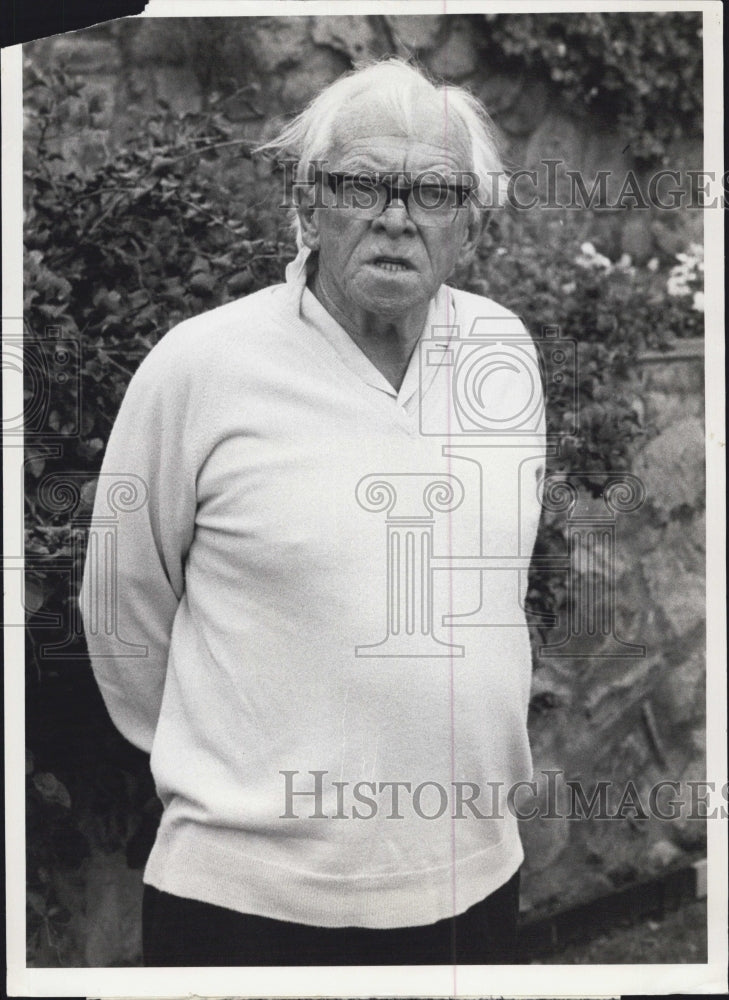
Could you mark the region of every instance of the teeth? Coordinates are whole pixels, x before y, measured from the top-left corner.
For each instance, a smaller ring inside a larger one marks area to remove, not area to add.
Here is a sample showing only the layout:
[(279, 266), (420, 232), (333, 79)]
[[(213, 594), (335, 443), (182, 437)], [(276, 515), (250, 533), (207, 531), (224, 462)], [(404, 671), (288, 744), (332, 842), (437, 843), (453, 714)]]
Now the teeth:
[(388, 261), (376, 261), (376, 266), (377, 266), (388, 271), (401, 271), (407, 269), (406, 265), (399, 263)]

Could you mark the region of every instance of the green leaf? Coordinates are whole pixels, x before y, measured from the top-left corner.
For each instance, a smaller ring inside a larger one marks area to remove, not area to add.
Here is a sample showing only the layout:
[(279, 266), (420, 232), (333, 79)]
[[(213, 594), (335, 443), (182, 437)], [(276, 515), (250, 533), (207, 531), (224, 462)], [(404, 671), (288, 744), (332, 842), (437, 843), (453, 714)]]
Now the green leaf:
[(41, 772), (34, 775), (33, 779), (33, 783), (36, 789), (46, 801), (52, 803), (60, 805), (65, 808), (70, 809), (71, 805), (70, 795), (64, 785), (52, 774), (48, 772)]
[(80, 492), (80, 511), (90, 512), (93, 508), (97, 483), (96, 479), (92, 479), (85, 483)]
[(35, 478), (39, 478), (42, 474), (46, 464), (46, 458), (41, 454), (36, 457), (26, 460), (25, 466), (29, 473)]
[(215, 287), (215, 282), (211, 274), (197, 273), (192, 276), (190, 283), (190, 289), (199, 296), (207, 298), (213, 294)]
[(24, 590), (24, 606), (27, 612), (33, 614), (38, 612), (43, 605), (45, 600), (45, 593), (42, 583), (38, 580), (31, 578), (26, 578)]
[(248, 292), (252, 287), (254, 278), (249, 269), (246, 269), (234, 275), (228, 279), (227, 286), (229, 291), (234, 295), (242, 296)]
[(194, 259), (190, 268), (190, 274), (193, 275), (201, 273), (206, 275), (210, 273), (210, 262), (204, 257), (197, 255)]
[(27, 903), (36, 914), (43, 917), (46, 915), (46, 902), (43, 896), (40, 894), (29, 889), (26, 893), (26, 899)]

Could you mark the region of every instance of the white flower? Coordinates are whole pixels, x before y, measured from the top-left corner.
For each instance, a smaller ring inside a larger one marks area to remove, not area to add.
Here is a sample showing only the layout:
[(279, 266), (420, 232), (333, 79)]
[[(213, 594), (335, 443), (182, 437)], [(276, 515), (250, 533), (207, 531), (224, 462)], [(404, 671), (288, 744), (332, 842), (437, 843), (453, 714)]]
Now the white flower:
[(656, 272), (659, 267), (659, 262), (657, 258), (653, 256), (647, 263), (647, 269), (652, 272)]
[(572, 294), (576, 290), (577, 286), (576, 282), (572, 281), (563, 285), (561, 290), (565, 294)]
[(703, 271), (703, 247), (699, 244), (692, 243), (687, 253), (679, 253), (674, 256), (678, 263), (671, 269), (666, 286), (669, 295), (676, 297), (685, 297), (693, 295), (693, 308), (699, 311), (703, 311), (703, 294), (697, 286), (701, 285), (701, 275)]
[(632, 264), (632, 259), (630, 255), (631, 254), (623, 253), (617, 263), (616, 267), (623, 269), (627, 269), (631, 268)]
[(667, 281), (667, 285), (666, 286), (668, 294), (673, 297), (682, 297), (691, 293), (685, 280), (682, 276), (676, 275), (672, 272)]
[[(583, 253), (575, 259), (575, 263), (579, 266), (585, 269), (608, 270), (612, 270), (612, 262), (606, 257), (598, 253), (592, 244), (583, 244), (581, 248)], [(585, 252), (585, 247), (590, 247), (589, 251)]]

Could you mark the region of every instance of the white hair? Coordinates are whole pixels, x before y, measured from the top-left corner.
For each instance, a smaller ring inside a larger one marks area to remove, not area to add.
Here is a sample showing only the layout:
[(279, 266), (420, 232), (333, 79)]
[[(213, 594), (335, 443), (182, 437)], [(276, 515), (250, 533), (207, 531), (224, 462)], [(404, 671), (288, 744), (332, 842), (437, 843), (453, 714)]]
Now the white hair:
[[(424, 98), (441, 101), (453, 130), (464, 129), (470, 139), (471, 163), (463, 165), (464, 171), (471, 171), (477, 177), (480, 204), (488, 204), (490, 194), (499, 190), (503, 179), (503, 169), (495, 127), (481, 102), (465, 89), (452, 85), (437, 85), (416, 68), (399, 59), (389, 58), (352, 71), (340, 77), (326, 88), (274, 137), (258, 147), (255, 152), (273, 153), (281, 157), (291, 157), (297, 160), (296, 181), (305, 181), (310, 178), (312, 165), (326, 161), (330, 152), (338, 119), (354, 99), (366, 93), (371, 106), (378, 109), (407, 134), (413, 132)], [(294, 224), (297, 240), (301, 247), (301, 231), (297, 215)], [(481, 207), (469, 198), (470, 209), (477, 214)]]

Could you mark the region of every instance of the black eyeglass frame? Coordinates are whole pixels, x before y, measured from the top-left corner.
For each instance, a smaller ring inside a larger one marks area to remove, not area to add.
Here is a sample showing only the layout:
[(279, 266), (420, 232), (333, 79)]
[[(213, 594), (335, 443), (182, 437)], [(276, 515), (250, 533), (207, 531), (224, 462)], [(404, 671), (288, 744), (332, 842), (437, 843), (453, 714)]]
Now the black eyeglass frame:
[[(463, 184), (439, 184), (423, 182), (399, 182), (394, 173), (353, 173), (317, 170), (314, 175), (315, 183), (324, 181), (338, 200), (336, 207), (345, 209), (358, 218), (371, 220), (379, 217), (395, 198), (403, 202), (412, 221), (417, 225), (438, 228), (450, 225), (467, 205), (468, 197), (471, 187)], [(341, 186), (348, 180), (360, 182), (364, 187), (364, 193), (373, 196), (372, 204), (345, 204), (340, 197)], [(440, 204), (426, 205), (419, 201), (417, 193), (420, 188), (436, 188), (455, 193), (457, 201), (455, 205)], [(385, 189), (385, 202), (381, 201), (377, 187)], [(414, 214), (410, 202), (411, 194), (416, 209)], [(427, 172), (422, 176), (426, 177), (433, 172)]]

